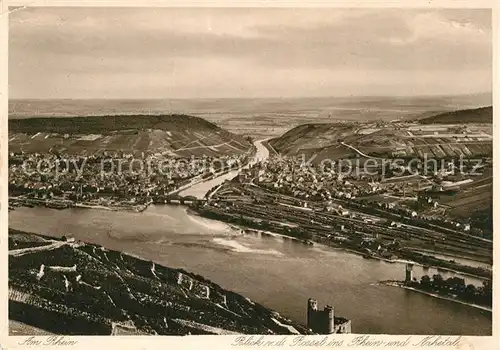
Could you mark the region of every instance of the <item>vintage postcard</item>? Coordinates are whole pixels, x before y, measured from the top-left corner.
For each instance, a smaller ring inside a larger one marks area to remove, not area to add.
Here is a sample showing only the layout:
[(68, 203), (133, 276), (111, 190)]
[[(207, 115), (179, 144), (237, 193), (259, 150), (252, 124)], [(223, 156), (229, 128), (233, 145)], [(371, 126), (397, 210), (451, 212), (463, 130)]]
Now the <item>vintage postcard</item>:
[(404, 3), (318, 3), (311, 7), (298, 3), (94, 3), (2, 3), (2, 93), (4, 112), (2, 122), (2, 308), (0, 349), (47, 347), (201, 348), (384, 348), (495, 349), (494, 274), (494, 150), (493, 94), (498, 17), (495, 2), (415, 2), (411, 8)]

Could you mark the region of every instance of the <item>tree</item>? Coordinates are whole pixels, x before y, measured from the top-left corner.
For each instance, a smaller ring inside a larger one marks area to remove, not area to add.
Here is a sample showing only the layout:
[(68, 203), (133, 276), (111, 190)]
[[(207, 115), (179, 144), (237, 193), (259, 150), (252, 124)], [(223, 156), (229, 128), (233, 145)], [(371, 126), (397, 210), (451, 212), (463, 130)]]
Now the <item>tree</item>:
[(463, 278), (455, 277), (450, 277), (452, 278), (448, 278), (445, 282), (445, 284), (448, 288), (448, 289), (457, 293), (463, 292), (465, 289), (465, 281)]
[(427, 275), (423, 275), (421, 278), (421, 282), (420, 282), (423, 288), (424, 287), (429, 287), (431, 284), (431, 280), (429, 276)]
[(479, 291), (481, 294), (485, 301), (487, 301), (491, 302), (492, 296), (492, 284), (491, 280), (485, 280), (484, 282), (483, 280), (483, 284), (480, 288), (479, 286)]
[(467, 299), (471, 299), (475, 297), (476, 295), (476, 287), (474, 285), (470, 284), (469, 283), (466, 287), (464, 292), (465, 296)]
[(484, 290), (487, 290), (491, 291), (492, 287), (492, 283), (491, 280), (484, 280), (482, 284), (483, 284), (481, 288)]
[(444, 281), (442, 276), (438, 274), (434, 274), (432, 279), (433, 281), (434, 286), (439, 289), (441, 289), (444, 285)]

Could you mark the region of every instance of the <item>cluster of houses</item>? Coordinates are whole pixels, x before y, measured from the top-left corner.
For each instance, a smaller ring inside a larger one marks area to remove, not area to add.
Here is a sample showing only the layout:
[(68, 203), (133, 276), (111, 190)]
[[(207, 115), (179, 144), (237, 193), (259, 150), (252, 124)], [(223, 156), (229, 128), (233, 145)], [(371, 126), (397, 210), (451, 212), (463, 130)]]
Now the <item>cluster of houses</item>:
[(101, 197), (115, 197), (129, 200), (134, 202), (141, 198), (162, 195), (166, 195), (191, 181), (211, 175), (219, 171), (221, 167), (231, 167), (242, 162), (242, 158), (248, 155), (225, 155), (217, 158), (205, 156), (196, 158), (181, 158), (158, 154), (146, 155), (142, 158), (133, 158), (133, 154), (126, 154), (122, 152), (106, 153), (100, 156), (94, 155), (87, 157), (76, 157), (69, 155), (58, 155), (50, 153), (34, 153), (30, 154), (18, 153), (11, 153), (9, 159), (9, 188), (11, 196), (24, 195), (34, 198), (47, 199), (55, 198), (66, 199), (97, 199)]

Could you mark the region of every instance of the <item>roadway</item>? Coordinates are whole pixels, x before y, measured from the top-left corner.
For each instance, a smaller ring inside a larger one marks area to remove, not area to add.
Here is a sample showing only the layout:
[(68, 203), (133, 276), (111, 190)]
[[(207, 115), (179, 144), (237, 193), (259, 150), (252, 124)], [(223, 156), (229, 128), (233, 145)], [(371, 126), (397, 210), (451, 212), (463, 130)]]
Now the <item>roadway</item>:
[(347, 147), (353, 150), (357, 153), (364, 157), (368, 158), (377, 159), (383, 159), (385, 158), (375, 157), (371, 156), (364, 153), (358, 149), (354, 147), (343, 142), (339, 142), (344, 146)]

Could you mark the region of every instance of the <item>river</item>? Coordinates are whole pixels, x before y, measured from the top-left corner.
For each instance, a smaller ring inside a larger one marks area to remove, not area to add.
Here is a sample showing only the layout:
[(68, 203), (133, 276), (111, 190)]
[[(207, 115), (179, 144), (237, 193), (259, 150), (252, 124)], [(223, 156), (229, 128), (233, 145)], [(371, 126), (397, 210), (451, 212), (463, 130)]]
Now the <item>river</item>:
[[(221, 184), (225, 181), (234, 178), (239, 172), (239, 170), (235, 170), (225, 174), (208, 181), (196, 184), (183, 191), (179, 192), (179, 195), (184, 196), (193, 196), (200, 199), (204, 198), (205, 194), (212, 188)], [(266, 159), (269, 157), (269, 150), (261, 143), (266, 140), (260, 140), (253, 142), (256, 148), (256, 152), (253, 159), (249, 163), (245, 168), (246, 168)]]
[[(172, 205), (153, 206), (141, 213), (72, 208), (65, 210), (56, 210), (42, 207), (32, 208), (19, 208), (9, 213), (9, 227), (17, 229), (55, 236), (72, 235), (77, 239), (101, 245), (107, 248), (130, 253), (175, 268), (182, 268), (209, 278), (223, 287), (242, 294), (279, 312), (283, 315), (305, 323), (307, 298), (312, 297), (317, 299), (321, 307), (326, 303), (333, 304), (336, 314), (352, 320), (352, 331), (356, 333), (397, 334), (492, 335), (491, 313), (481, 310), (399, 288), (374, 284), (380, 280), (395, 279), (404, 279), (404, 264), (385, 262), (363, 258), (357, 255), (316, 245), (310, 246), (286, 238), (252, 234), (243, 235), (221, 222), (202, 218), (188, 214), (185, 207)], [(208, 182), (203, 184), (205, 191), (217, 184)], [(415, 275), (419, 277), (424, 271), (415, 265)], [(468, 282), (479, 282), (468, 277)]]

